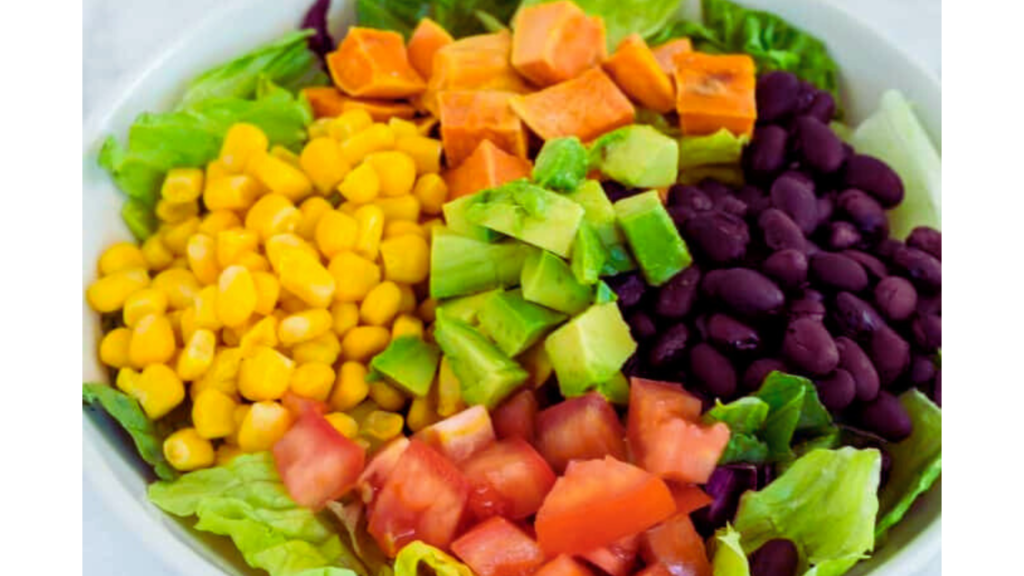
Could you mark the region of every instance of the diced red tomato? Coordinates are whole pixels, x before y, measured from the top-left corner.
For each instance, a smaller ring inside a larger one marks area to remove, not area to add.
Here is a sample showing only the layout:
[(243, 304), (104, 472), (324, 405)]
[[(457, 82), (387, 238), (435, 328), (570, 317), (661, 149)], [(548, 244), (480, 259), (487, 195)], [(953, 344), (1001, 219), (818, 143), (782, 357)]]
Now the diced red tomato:
[(338, 498), (354, 487), (365, 463), (365, 450), (342, 435), (329, 424), (323, 416), (311, 410), (306, 410), (289, 430), (272, 448), (277, 470), (293, 500), (300, 505), (319, 510), (328, 502)]
[(627, 459), (623, 428), (614, 410), (604, 397), (594, 391), (582, 396), (566, 400), (542, 411), (537, 416), (536, 444), (538, 448), (556, 472), (564, 471), (570, 460), (582, 460), (599, 459), (609, 455), (620, 460)]
[(523, 519), (535, 513), (556, 481), (556, 476), (542, 456), (529, 444), (520, 437), (508, 440), (500, 441), (469, 458), (462, 466), (463, 472), (470, 484), (469, 509), (479, 521), (494, 516), (501, 516), (515, 520)]
[(300, 417), (307, 410), (312, 410), (317, 413), (322, 415), (327, 413), (330, 410), (326, 403), (314, 399), (304, 398), (288, 390), (281, 399), (282, 405), (296, 418)]
[(684, 483), (705, 484), (714, 470), (730, 438), (730, 431), (727, 425), (720, 422), (709, 427), (679, 419), (675, 419), (661, 424), (645, 442), (647, 446), (643, 460), (639, 462), (645, 469), (664, 478)]
[(639, 535), (631, 535), (605, 546), (590, 551), (580, 556), (611, 576), (626, 576), (631, 573), (636, 562), (639, 546)]
[(593, 576), (593, 572), (581, 563), (566, 555), (559, 555), (555, 559), (550, 561), (541, 567), (533, 576)]
[(663, 565), (659, 564), (653, 564), (646, 567), (641, 571), (636, 573), (635, 576), (676, 576)]
[(571, 461), (563, 477), (558, 479), (537, 514), (535, 525), (541, 547), (549, 554), (584, 554), (594, 549), (608, 545), (624, 537), (642, 532), (673, 515), (676, 508), (671, 493), (663, 480), (639, 468), (607, 456), (604, 460)]
[(535, 418), (538, 411), (538, 403), (534, 391), (529, 389), (524, 389), (507, 400), (492, 413), (493, 424), (498, 439), (520, 438), (532, 443), (534, 437), (534, 428)]
[(687, 392), (678, 384), (632, 377), (630, 387), (629, 409), (627, 417), (627, 434), (633, 461), (642, 464), (647, 448), (656, 429), (663, 423), (669, 420), (679, 418), (696, 422), (701, 416), (701, 401)]
[(459, 470), (445, 457), (429, 445), (414, 439), (401, 455), (374, 503), (368, 529), (386, 555), (394, 557), (405, 544), (418, 540), (442, 549), (447, 549), (458, 530), (468, 497), (469, 484)]
[(452, 543), (452, 552), (468, 565), (477, 576), (531, 576), (544, 562), (545, 558), (541, 549), (533, 539), (513, 523), (501, 517), (495, 517), (475, 526)]
[(703, 539), (696, 531), (688, 514), (678, 514), (641, 535), (641, 553), (648, 564), (662, 564), (672, 575), (713, 576)]
[(361, 500), (367, 505), (371, 504), (385, 484), (389, 476), (409, 444), (409, 440), (405, 436), (400, 436), (381, 447), (368, 463), (357, 481), (357, 487)]
[(677, 508), (677, 512), (681, 514), (688, 514), (711, 504), (714, 500), (699, 487), (691, 484), (680, 484), (673, 482), (668, 482), (669, 487), (673, 495)]
[(432, 446), (455, 463), (459, 463), (475, 453), (489, 446), (495, 442), (495, 435), (489, 413), (485, 407), (476, 405), (432, 425), (418, 432), (415, 437)]

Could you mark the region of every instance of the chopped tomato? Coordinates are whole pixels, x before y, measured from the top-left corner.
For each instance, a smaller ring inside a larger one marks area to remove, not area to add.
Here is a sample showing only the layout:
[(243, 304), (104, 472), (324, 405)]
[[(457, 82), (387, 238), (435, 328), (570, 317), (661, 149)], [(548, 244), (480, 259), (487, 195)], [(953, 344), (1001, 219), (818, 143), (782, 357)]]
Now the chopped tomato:
[(524, 389), (507, 400), (493, 412), (492, 417), (495, 431), (498, 439), (505, 439), (519, 437), (531, 443), (534, 438), (534, 425), (538, 407), (537, 400), (533, 390)]
[(675, 419), (661, 424), (648, 439), (644, 459), (639, 463), (648, 471), (677, 482), (702, 484), (707, 482), (715, 468), (730, 438), (730, 430), (726, 424), (719, 422), (709, 427), (679, 419)]
[(626, 576), (631, 573), (636, 562), (639, 546), (639, 536), (631, 535), (603, 547), (595, 549), (581, 555), (586, 560), (611, 576)]
[(409, 440), (402, 435), (380, 448), (369, 462), (357, 481), (357, 487), (361, 500), (368, 505), (372, 503), (378, 493), (384, 486), (389, 476), (409, 444)]
[(432, 446), (455, 463), (459, 463), (475, 453), (494, 443), (495, 439), (494, 429), (487, 408), (478, 404), (452, 416), (425, 428), (416, 434), (416, 438)]
[(634, 576), (676, 576), (663, 565), (659, 564), (653, 564), (646, 567)]
[(462, 474), (450, 461), (429, 445), (414, 439), (402, 454), (373, 505), (368, 530), (385, 553), (392, 558), (406, 544), (416, 539), (439, 548), (447, 549), (458, 530), (468, 497), (469, 486)]
[(533, 576), (593, 576), (593, 572), (581, 563), (566, 555), (559, 555), (555, 559), (550, 561), (541, 567)]
[(662, 564), (672, 575), (712, 576), (712, 571), (702, 538), (696, 531), (688, 514), (677, 514), (670, 519), (644, 533), (641, 537), (641, 553), (648, 564)]
[(626, 451), (623, 429), (616, 413), (604, 397), (594, 391), (582, 396), (566, 400), (542, 411), (537, 416), (537, 447), (557, 473), (564, 471), (570, 460), (582, 460), (599, 459), (609, 455), (620, 460), (626, 460)]
[(527, 442), (519, 438), (500, 441), (469, 458), (461, 468), (470, 484), (469, 509), (477, 519), (484, 520), (493, 516), (501, 516), (515, 520), (523, 519), (535, 513), (556, 481), (556, 476), (542, 456)]
[(607, 456), (604, 460), (571, 461), (563, 477), (558, 479), (537, 514), (535, 525), (541, 547), (549, 554), (583, 554), (649, 528), (675, 514), (675, 505), (670, 492), (663, 480), (639, 468)]
[(540, 547), (530, 536), (510, 521), (500, 517), (495, 517), (475, 526), (452, 543), (452, 551), (478, 576), (529, 576), (544, 563), (545, 557)]
[(681, 514), (688, 514), (711, 504), (714, 500), (699, 487), (691, 484), (680, 484), (673, 482), (668, 483), (677, 507), (677, 512)]
[(631, 378), (627, 430), (630, 450), (634, 461), (642, 465), (647, 449), (655, 430), (663, 423), (671, 419), (680, 418), (697, 422), (701, 413), (701, 401), (684, 390), (680, 384), (635, 378)]
[(327, 413), (330, 410), (326, 403), (314, 399), (304, 398), (288, 390), (281, 399), (281, 404), (296, 418), (300, 417), (307, 410), (312, 410), (317, 413), (322, 415)]
[(300, 505), (319, 510), (328, 502), (338, 498), (354, 487), (366, 461), (364, 449), (342, 435), (330, 425), (323, 416), (311, 410), (306, 410), (288, 431), (272, 448), (277, 470), (294, 501)]

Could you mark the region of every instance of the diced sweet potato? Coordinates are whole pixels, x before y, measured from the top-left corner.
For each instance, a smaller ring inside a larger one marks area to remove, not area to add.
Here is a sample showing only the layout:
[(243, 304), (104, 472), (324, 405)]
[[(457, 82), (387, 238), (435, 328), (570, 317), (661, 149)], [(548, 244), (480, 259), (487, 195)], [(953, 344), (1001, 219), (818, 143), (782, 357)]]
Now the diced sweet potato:
[(429, 79), (432, 75), (433, 61), (435, 53), (441, 48), (454, 42), (452, 36), (438, 24), (429, 18), (423, 18), (416, 27), (408, 43), (408, 53), (410, 62), (414, 69), (425, 79)]
[(520, 93), (528, 93), (531, 89), (524, 79), (512, 68), (510, 61), (512, 38), (508, 30), (495, 33), (463, 38), (438, 50), (434, 57), (432, 74), (429, 79), (427, 90), (422, 97), (422, 107), (435, 115), (439, 114), (437, 96), (440, 92), (448, 90), (493, 90)]
[(587, 69), (599, 64), (606, 57), (605, 22), (599, 17), (588, 17), (579, 6), (569, 0), (562, 0), (523, 8), (516, 16), (512, 46), (512, 64), (519, 73), (540, 87), (549, 86), (575, 77)]
[(344, 112), (344, 105), (347, 98), (336, 87), (329, 87), (318, 86), (303, 88), (302, 93), (307, 99), (311, 106), (315, 118), (331, 117), (335, 117)]
[(487, 91), (444, 91), (439, 96), (441, 136), (448, 166), (457, 166), (477, 148), (481, 141), (489, 140), (507, 153), (525, 158), (527, 154), (527, 133), (522, 122), (509, 105), (510, 99), (515, 95), (509, 92)]
[(528, 160), (506, 153), (488, 140), (483, 140), (472, 154), (459, 166), (446, 172), (444, 177), (448, 188), (449, 200), (469, 195), (488, 188), (492, 188), (517, 179), (529, 177), (533, 167)]
[(756, 120), (755, 85), (755, 64), (749, 55), (716, 55), (691, 52), (678, 54), (675, 59), (675, 73), (677, 92), (676, 108), (679, 114), (681, 129), (685, 135), (707, 135), (724, 128), (737, 135), (751, 134)]
[(394, 116), (403, 119), (411, 119), (415, 116), (416, 110), (410, 103), (402, 101), (358, 98), (346, 98), (342, 106), (344, 112), (354, 109), (362, 109), (367, 111), (375, 122), (385, 122)]
[(644, 106), (659, 113), (671, 112), (675, 107), (674, 89), (671, 79), (662, 69), (644, 40), (637, 34), (632, 34), (622, 41), (614, 54), (604, 62), (604, 68), (622, 90), (635, 101)]
[(678, 38), (664, 43), (652, 49), (653, 54), (663, 71), (671, 77), (674, 74), (675, 66), (674, 60), (677, 54), (692, 52), (692, 44), (689, 38)]
[(510, 103), (513, 109), (529, 128), (546, 140), (566, 136), (576, 136), (586, 142), (606, 132), (631, 123), (634, 118), (635, 110), (629, 100), (600, 68), (594, 68), (575, 78), (529, 95), (513, 97)]
[(357, 27), (352, 27), (337, 49), (327, 55), (327, 64), (333, 81), (342, 91), (351, 96), (381, 98), (404, 98), (422, 93), (426, 87), (425, 82), (410, 64), (402, 36), (396, 32)]

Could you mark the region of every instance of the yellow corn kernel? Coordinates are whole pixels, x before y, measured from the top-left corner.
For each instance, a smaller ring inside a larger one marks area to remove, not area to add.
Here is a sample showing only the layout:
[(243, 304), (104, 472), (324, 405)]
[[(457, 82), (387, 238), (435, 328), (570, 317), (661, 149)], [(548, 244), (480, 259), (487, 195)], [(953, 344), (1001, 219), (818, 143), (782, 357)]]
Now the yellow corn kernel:
[(379, 284), (371, 290), (361, 304), (360, 309), (360, 319), (363, 323), (373, 326), (383, 326), (389, 324), (398, 313), (401, 302), (401, 291), (395, 282), (386, 281)]
[(201, 168), (186, 168), (170, 168), (165, 177), (161, 189), (161, 199), (174, 203), (192, 202), (198, 199), (202, 193), (204, 174)]
[(295, 363), (290, 359), (274, 349), (266, 346), (262, 346), (257, 348), (251, 357), (244, 358), (241, 363), (238, 376), (238, 388), (243, 397), (251, 401), (274, 400), (281, 398), (288, 389), (289, 382)]
[(398, 197), (379, 198), (373, 202), (373, 205), (379, 207), (388, 221), (397, 220), (405, 220), (416, 222), (419, 220), (421, 207), (418, 199), (411, 194)]
[(462, 398), (460, 383), (457, 377), (456, 377), (446, 356), (442, 356), (438, 374), (437, 385), (437, 409), (438, 413), (443, 419), (459, 412), (465, 408)]
[(157, 420), (175, 408), (184, 400), (185, 392), (184, 385), (173, 370), (165, 364), (153, 364), (148, 366), (143, 370), (136, 383), (131, 394), (137, 399), (147, 416), (152, 420)]
[(191, 271), (188, 262), (187, 257), (183, 256), (179, 256), (174, 259), (168, 268), (171, 269), (178, 269)]
[(343, 158), (337, 141), (329, 137), (321, 137), (310, 140), (304, 148), (299, 158), (301, 167), (309, 177), (318, 191), (325, 195), (334, 189), (342, 180), (351, 168)]
[(131, 329), (125, 328), (117, 328), (107, 333), (103, 338), (100, 344), (99, 352), (99, 356), (102, 363), (108, 366), (119, 369), (123, 368), (129, 365), (129, 351), (132, 333)]
[(86, 291), (86, 297), (89, 304), (95, 311), (102, 313), (113, 312), (122, 308), (129, 297), (136, 292), (145, 288), (150, 285), (150, 278), (145, 268), (133, 268), (135, 269), (122, 270), (100, 278), (92, 283)]
[(129, 358), (131, 365), (140, 368), (169, 361), (174, 354), (176, 346), (176, 340), (174, 332), (169, 320), (163, 315), (151, 314), (139, 319), (132, 331), (132, 336), (129, 348)]
[(380, 185), (380, 195), (384, 197), (394, 197), (411, 194), (416, 178), (416, 166), (412, 158), (403, 152), (395, 151), (383, 151), (368, 155), (365, 160), (365, 164), (371, 165), (378, 176)]
[(269, 260), (264, 256), (257, 252), (244, 252), (238, 257), (237, 264), (246, 268), (251, 272), (267, 272), (271, 270), (271, 266)]
[(199, 380), (195, 381), (190, 388), (190, 393), (193, 401), (202, 390), (213, 388), (232, 396), (237, 395), (237, 379), (243, 357), (240, 348), (234, 347), (222, 347), (216, 351), (212, 364)]
[(433, 218), (421, 223), (421, 227), (424, 229), (428, 243), (432, 240), (435, 230), (441, 228), (445, 228), (445, 222), (440, 218)]
[(440, 419), (434, 405), (433, 395), (429, 395), (424, 397), (417, 397), (412, 400), (407, 416), (407, 423), (409, 427), (413, 432), (417, 432), (436, 422)]
[(238, 445), (243, 451), (249, 453), (270, 450), (276, 442), (281, 439), (292, 425), (293, 418), (290, 412), (279, 403), (271, 401), (261, 401), (253, 404), (242, 422), (238, 432)]
[(224, 269), (220, 275), (218, 283), (217, 312), (218, 317), (225, 326), (231, 327), (238, 326), (246, 322), (255, 310), (257, 298), (255, 283), (249, 270), (241, 266), (235, 265)]
[(139, 320), (143, 317), (150, 314), (164, 315), (167, 310), (168, 304), (168, 299), (165, 293), (154, 288), (147, 288), (138, 291), (129, 296), (125, 302), (122, 314), (124, 323), (129, 327), (134, 327)]
[(369, 155), (375, 152), (393, 149), (395, 144), (395, 135), (391, 128), (386, 125), (377, 123), (370, 126), (350, 136), (341, 142), (341, 154), (349, 164), (354, 166), (360, 163)]
[(167, 268), (174, 261), (174, 255), (164, 244), (160, 234), (154, 234), (145, 240), (142, 245), (141, 249), (145, 262), (145, 266), (152, 271), (158, 271)]
[(342, 351), (346, 360), (365, 361), (385, 349), (390, 341), (390, 333), (387, 329), (380, 326), (359, 326), (349, 331), (342, 340)]
[(350, 215), (354, 215), (356, 211), (361, 205), (354, 202), (348, 201), (344, 201), (339, 205), (337, 209), (342, 212)]
[(263, 131), (257, 126), (247, 123), (237, 123), (232, 125), (226, 134), (220, 151), (219, 158), (227, 170), (232, 173), (238, 173), (244, 170), (253, 156), (264, 153), (268, 149), (269, 140)]
[(237, 264), (242, 254), (258, 250), (260, 239), (256, 232), (242, 228), (235, 228), (221, 231), (216, 234), (216, 262), (222, 268)]
[(198, 328), (195, 319), (195, 308), (191, 307), (184, 310), (172, 311), (167, 314), (168, 319), (172, 326), (172, 328), (175, 332), (176, 344), (184, 344)]
[(412, 235), (406, 235), (383, 240), (380, 246), (380, 252), (384, 267), (384, 277), (389, 280), (411, 284), (418, 284), (427, 278), (430, 267), (430, 248), (426, 240), (420, 236)]
[(432, 173), (422, 175), (418, 178), (413, 190), (413, 194), (420, 202), (421, 208), (423, 213), (436, 216), (442, 213), (443, 204), (447, 201), (448, 189), (446, 183), (438, 174)]
[(168, 224), (163, 227), (162, 236), (165, 246), (177, 257), (181, 257), (186, 255), (187, 244), (192, 235), (197, 233), (201, 220), (197, 216), (176, 224)]
[(168, 305), (171, 310), (184, 310), (193, 304), (195, 296), (200, 291), (200, 284), (195, 275), (189, 269), (182, 269), (172, 268), (157, 274), (152, 281), (152, 287), (165, 293), (168, 299)]
[(361, 425), (365, 421), (367, 416), (372, 412), (378, 410), (380, 407), (371, 399), (367, 399), (362, 402), (347, 412), (347, 413)]
[(164, 440), (163, 447), (163, 453), (168, 463), (177, 470), (184, 472), (192, 471), (212, 466), (216, 460), (214, 448), (210, 440), (203, 437), (193, 428), (183, 428), (173, 433)]
[(433, 298), (428, 298), (420, 303), (417, 309), (417, 314), (425, 323), (433, 323), (436, 317), (437, 300)]
[(337, 380), (330, 396), (329, 403), (336, 411), (348, 411), (360, 404), (368, 396), (369, 386), (366, 381), (367, 369), (364, 364), (353, 361), (346, 361), (341, 366), (338, 372)]
[(184, 381), (193, 381), (201, 377), (211, 367), (215, 354), (217, 338), (211, 330), (205, 329), (197, 329), (192, 335), (178, 357), (176, 368), (177, 375)]
[(362, 423), (359, 434), (372, 441), (383, 442), (395, 438), (401, 433), (404, 425), (403, 417), (399, 414), (377, 410), (369, 413)]
[(355, 419), (348, 415), (341, 412), (332, 412), (324, 416), (328, 423), (341, 434), (347, 438), (351, 439), (357, 437), (359, 426)]
[(207, 164), (204, 174), (204, 185), (213, 179), (220, 178), (232, 175), (234, 172), (230, 171), (220, 159), (215, 159)]
[(298, 169), (302, 170), (299, 156), (287, 148), (281, 145), (273, 145), (269, 152), (270, 155), (279, 159)]
[(297, 250), (289, 250), (282, 255), (279, 269), (281, 287), (302, 300), (312, 307), (321, 308), (327, 308), (333, 300), (336, 287), (335, 277), (315, 258), (304, 252)]
[(155, 214), (160, 221), (170, 224), (178, 224), (198, 215), (200, 211), (198, 201), (176, 202), (172, 202), (166, 199), (162, 199), (157, 202), (155, 210)]
[(335, 279), (337, 288), (334, 298), (339, 302), (351, 303), (361, 301), (381, 280), (381, 272), (379, 266), (370, 260), (351, 252), (343, 252), (331, 259), (328, 270)]
[(332, 367), (328, 364), (316, 362), (312, 362), (299, 365), (292, 373), (289, 383), (289, 391), (301, 397), (323, 401), (327, 400), (335, 380), (335, 373)]
[(322, 137), (330, 137), (329, 127), (334, 118), (327, 117), (323, 118), (320, 118), (314, 121), (307, 126), (307, 132), (309, 140)]
[(354, 109), (345, 112), (332, 120), (331, 118), (328, 128), (328, 132), (331, 137), (339, 141), (343, 141), (373, 125), (373, 119), (367, 111), (362, 109)]
[(403, 220), (386, 221), (383, 235), (383, 239), (387, 239), (407, 235), (415, 235), (426, 238), (426, 232), (415, 222)]
[(254, 311), (259, 314), (266, 316), (271, 315), (277, 305), (280, 294), (280, 284), (276, 276), (268, 272), (261, 271), (251, 273), (255, 288), (257, 297)]
[(358, 234), (358, 223), (353, 216), (339, 211), (331, 210), (323, 215), (317, 225), (315, 233), (316, 244), (322, 254), (329, 259), (343, 251), (354, 249)]
[(342, 337), (350, 330), (358, 325), (359, 317), (359, 306), (353, 302), (335, 302), (331, 307), (331, 311), (333, 319), (333, 323), (332, 327), (334, 332), (338, 337)]
[(354, 249), (357, 254), (371, 260), (376, 260), (378, 253), (385, 223), (385, 214), (380, 206), (373, 204), (359, 207), (353, 214), (358, 224), (358, 233)]
[(408, 155), (414, 161), (418, 175), (440, 173), (441, 161), (442, 143), (438, 140), (418, 135), (401, 136), (396, 140), (395, 149)]
[(216, 241), (208, 235), (197, 233), (190, 238), (187, 245), (187, 256), (190, 268), (202, 285), (206, 286), (216, 283), (220, 274), (220, 269), (217, 259)]
[(225, 209), (214, 210), (206, 214), (199, 225), (198, 232), (200, 232), (215, 237), (222, 231), (234, 229), (242, 227), (242, 222), (240, 218), (234, 211)]
[(261, 345), (272, 348), (276, 347), (279, 343), (277, 335), (278, 321), (277, 317), (270, 315), (259, 320), (246, 330), (240, 337), (238, 346), (241, 350), (244, 357), (249, 357), (253, 355)]
[(378, 174), (370, 164), (364, 162), (349, 172), (337, 187), (342, 196), (351, 202), (358, 204), (365, 204), (377, 198), (380, 192), (381, 182)]
[(300, 212), (300, 220), (294, 231), (297, 235), (307, 241), (314, 241), (317, 227), (322, 217), (329, 212), (333, 212), (333, 207), (324, 197), (318, 196), (311, 196), (302, 202), (299, 208)]
[(235, 430), (234, 413), (237, 403), (233, 397), (213, 388), (205, 390), (198, 394), (194, 401), (191, 414), (196, 431), (201, 437), (209, 439), (221, 438), (229, 436)]
[(388, 126), (390, 127), (397, 138), (401, 138), (411, 136), (416, 136), (419, 134), (416, 126), (413, 122), (394, 116), (388, 119)]
[(252, 158), (248, 164), (247, 171), (257, 178), (263, 185), (273, 193), (286, 197), (293, 202), (297, 202), (309, 195), (313, 189), (313, 184), (301, 169), (278, 157), (271, 154), (262, 154)]
[(225, 443), (216, 448), (215, 459), (215, 466), (224, 466), (231, 463), (236, 457), (244, 454), (241, 449), (236, 446)]
[(203, 196), (203, 201), (208, 210), (244, 210), (249, 208), (266, 190), (256, 178), (246, 174), (237, 174), (207, 181)]
[(287, 316), (278, 324), (278, 336), (280, 343), (284, 346), (290, 346), (314, 339), (330, 330), (333, 325), (333, 317), (327, 309), (311, 309)]
[(234, 432), (224, 439), (225, 444), (237, 447), (239, 446), (238, 438), (243, 423), (251, 410), (251, 404), (241, 403), (235, 407), (233, 414), (234, 426)]
[(134, 391), (137, 386), (141, 374), (132, 368), (126, 367), (119, 369), (115, 381), (115, 386), (124, 393), (134, 397)]
[(422, 339), (424, 330), (422, 320), (414, 316), (403, 314), (396, 318), (392, 326), (391, 335), (392, 340), (404, 336), (414, 336)]
[(415, 290), (411, 285), (398, 283), (401, 294), (399, 309), (399, 314), (412, 314), (416, 311), (417, 301)]
[(298, 363), (302, 363), (317, 362), (329, 365), (333, 365), (340, 356), (341, 348), (339, 337), (332, 332), (328, 332), (312, 340), (294, 346), (291, 350), (292, 358)]
[(100, 275), (105, 276), (126, 270), (137, 269), (146, 269), (149, 264), (142, 250), (135, 244), (128, 242), (119, 242), (108, 247), (100, 256), (98, 266)]
[(291, 250), (298, 249), (304, 252), (313, 258), (319, 260), (320, 255), (316, 248), (295, 234), (291, 233), (286, 233), (274, 235), (265, 242), (265, 250), (272, 267), (276, 271), (280, 272), (281, 259), (283, 254)]
[(303, 300), (286, 290), (282, 290), (279, 297), (278, 308), (275, 313), (279, 315), (279, 321), (282, 320), (290, 314), (298, 313), (310, 309), (310, 306)]
[(195, 297), (192, 309), (194, 310), (190, 319), (196, 329), (205, 329), (213, 331), (220, 330), (223, 326), (217, 312), (217, 297), (219, 288), (215, 285), (205, 287), (198, 292)]
[(257, 233), (264, 242), (274, 235), (293, 232), (301, 220), (301, 214), (288, 197), (277, 193), (272, 193), (264, 196), (257, 201), (248, 212), (245, 219), (245, 228)]

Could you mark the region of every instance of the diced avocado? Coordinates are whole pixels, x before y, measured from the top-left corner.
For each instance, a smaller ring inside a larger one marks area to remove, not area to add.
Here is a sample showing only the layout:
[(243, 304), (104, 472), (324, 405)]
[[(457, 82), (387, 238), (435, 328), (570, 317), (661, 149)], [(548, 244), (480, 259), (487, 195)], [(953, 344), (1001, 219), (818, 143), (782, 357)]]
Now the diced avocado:
[(587, 180), (566, 196), (581, 205), (585, 210), (584, 218), (597, 232), (606, 246), (623, 243), (624, 239), (617, 225), (615, 211), (612, 203), (604, 191), (600, 183), (595, 180)]
[(429, 392), (440, 361), (440, 351), (436, 345), (427, 342), (416, 336), (403, 336), (393, 340), (385, 350), (372, 358), (370, 365), (372, 370), (384, 376), (387, 382), (403, 389), (414, 396), (423, 397)]
[(628, 379), (622, 372), (618, 372), (608, 380), (597, 385), (597, 391), (603, 395), (608, 401), (614, 404), (623, 406), (628, 404), (630, 388)]
[(508, 241), (491, 244), (457, 234), (445, 228), (434, 228), (431, 247), (430, 295), (436, 299), (475, 293), (501, 287), (515, 286), (519, 281), (523, 264), (527, 255), (538, 250), (518, 242)]
[(447, 226), (451, 231), (478, 240), (486, 242), (492, 242), (500, 238), (501, 234), (493, 230), (470, 222), (466, 216), (466, 210), (471, 205), (474, 195), (461, 197), (446, 203), (442, 207), (445, 221)]
[(565, 257), (569, 255), (579, 224), (582, 220), (584, 211), (580, 205), (558, 194), (524, 181), (514, 181), (496, 188), (482, 191), (473, 196), (470, 204), (466, 209), (466, 216), (471, 223), (480, 225)]
[(570, 264), (574, 276), (579, 283), (589, 285), (597, 282), (608, 257), (608, 253), (596, 231), (587, 223), (583, 222), (580, 226), (573, 246)]
[(620, 200), (614, 204), (619, 224), (625, 235), (633, 254), (649, 284), (659, 286), (690, 265), (692, 260), (686, 245), (661, 202), (657, 191), (650, 191)]
[(590, 150), (591, 167), (598, 169), (607, 176), (627, 186), (649, 188), (668, 186), (674, 183), (678, 174), (679, 149), (677, 141), (650, 126), (633, 124), (619, 129), (602, 136), (594, 142)]
[(494, 408), (529, 377), (528, 373), (475, 329), (465, 323), (443, 314), (437, 317), (434, 326), (434, 338), (447, 358), (459, 382), (462, 396), (467, 405), (483, 405), (489, 409)]
[(608, 256), (600, 276), (611, 276), (635, 270), (638, 267), (636, 262), (625, 245), (623, 239), (623, 243), (606, 246)]
[(549, 380), (553, 372), (553, 367), (544, 345), (543, 341), (537, 343), (521, 354), (514, 358), (530, 375), (526, 385), (534, 389), (538, 388)]
[(595, 291), (594, 304), (601, 304), (609, 302), (614, 302), (618, 300), (617, 294), (603, 281), (598, 281)]
[(592, 300), (593, 291), (590, 287), (580, 283), (576, 280), (569, 266), (565, 261), (546, 251), (539, 251), (528, 257), (523, 267), (521, 281), (523, 297), (527, 300), (570, 315), (578, 313), (586, 308)]
[(532, 176), (534, 183), (561, 192), (573, 191), (586, 177), (588, 169), (588, 152), (578, 137), (570, 136), (546, 141), (536, 158)]
[(484, 302), (478, 314), (480, 332), (489, 337), (507, 356), (516, 356), (524, 351), (554, 328), (566, 320), (566, 315), (528, 301), (523, 298), (520, 290), (505, 292), (496, 292), (489, 296)]
[(444, 314), (451, 318), (457, 319), (471, 325), (476, 325), (478, 320), (478, 314), (483, 305), (491, 295), (502, 292), (502, 288), (497, 288), (492, 290), (470, 295), (452, 298), (439, 303), (437, 309), (437, 314)]
[(712, 134), (697, 136), (684, 136), (679, 139), (679, 170), (685, 170), (699, 166), (716, 165), (728, 165), (739, 164), (743, 149), (750, 140), (748, 135), (735, 136), (729, 129), (722, 128)]
[(561, 392), (566, 397), (577, 396), (601, 383), (609, 381), (638, 347), (631, 336), (629, 328), (615, 303), (593, 305), (546, 337), (545, 345), (558, 379)]

